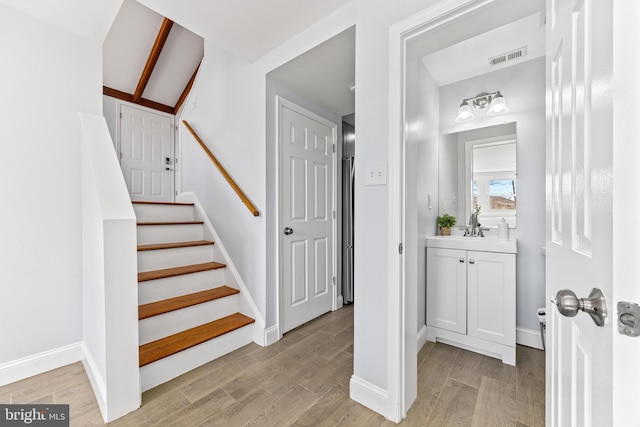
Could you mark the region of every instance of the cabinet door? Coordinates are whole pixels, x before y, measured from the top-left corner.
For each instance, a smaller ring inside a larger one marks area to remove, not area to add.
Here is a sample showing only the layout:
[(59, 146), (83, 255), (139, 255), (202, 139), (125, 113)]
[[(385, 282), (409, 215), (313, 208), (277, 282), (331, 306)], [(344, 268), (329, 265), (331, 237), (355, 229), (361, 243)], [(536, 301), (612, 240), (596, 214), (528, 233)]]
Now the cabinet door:
[(510, 346), (515, 346), (515, 254), (468, 251), (468, 335)]
[(460, 333), (466, 334), (467, 311), (466, 266), (466, 250), (461, 250), (434, 248), (427, 248), (427, 325), (436, 327)]

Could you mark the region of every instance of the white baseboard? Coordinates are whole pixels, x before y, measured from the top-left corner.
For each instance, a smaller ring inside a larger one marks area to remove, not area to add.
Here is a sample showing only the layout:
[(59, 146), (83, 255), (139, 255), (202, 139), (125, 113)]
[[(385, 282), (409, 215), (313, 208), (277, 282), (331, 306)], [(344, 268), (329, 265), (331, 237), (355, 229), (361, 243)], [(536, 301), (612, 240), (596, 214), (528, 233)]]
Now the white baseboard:
[(268, 346), (278, 341), (280, 341), (279, 340), (281, 336), (279, 332), (279, 327), (278, 325), (274, 325), (264, 330), (264, 346)]
[(417, 351), (419, 352), (426, 343), (428, 341), (427, 336), (427, 327), (425, 324), (418, 333), (417, 338)]
[(388, 414), (388, 391), (355, 376), (351, 376), (350, 385), (350, 398), (355, 401), (380, 414)]
[(93, 356), (84, 343), (83, 342), (82, 347), (83, 356), (82, 361), (93, 390), (95, 397), (104, 420), (107, 421), (107, 407), (106, 402), (107, 394), (105, 381), (98, 368), (93, 357)]
[(516, 340), (517, 344), (523, 345), (541, 350), (543, 350), (542, 339), (540, 334), (540, 330), (518, 327), (516, 330)]
[(0, 386), (2, 386), (24, 379), (83, 360), (82, 359), (82, 342), (76, 343), (54, 349), (12, 361), (0, 364)]

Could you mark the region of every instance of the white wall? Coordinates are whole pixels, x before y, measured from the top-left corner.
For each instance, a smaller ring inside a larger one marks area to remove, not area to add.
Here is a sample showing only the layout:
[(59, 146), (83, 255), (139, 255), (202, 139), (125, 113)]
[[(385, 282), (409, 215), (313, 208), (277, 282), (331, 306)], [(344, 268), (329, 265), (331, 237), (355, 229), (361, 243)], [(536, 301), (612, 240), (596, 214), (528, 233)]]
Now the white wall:
[(118, 144), (119, 138), (118, 131), (119, 133), (119, 100), (115, 98), (108, 96), (104, 95), (102, 98), (103, 112), (103, 116), (105, 117), (110, 135), (116, 152), (119, 152), (119, 148)]
[(0, 348), (0, 364), (24, 358), (36, 358), (44, 352), (61, 348), (82, 341), (82, 247), (80, 149), (81, 133), (78, 112), (101, 114), (101, 47), (98, 41), (80, 36), (0, 4), (0, 55), (3, 65), (0, 69), (0, 92), (3, 100), (0, 104), (0, 115), (3, 125), (3, 154), (6, 160), (0, 170), (0, 180), (3, 184), (3, 207), (0, 211), (0, 331), (4, 343)]
[[(539, 326), (536, 315), (536, 308), (545, 306), (545, 260), (540, 251), (545, 242), (545, 57), (539, 57), (514, 66), (449, 85), (440, 88), (440, 133), (474, 129), (509, 122), (516, 122), (517, 136), (518, 195), (517, 214), (517, 235), (518, 243), (517, 266), (517, 327), (537, 330)], [(462, 99), (484, 92), (492, 92), (499, 89), (504, 96), (510, 109), (506, 115), (489, 117), (480, 112), (473, 121), (462, 124), (455, 123), (454, 119)]]
[(239, 272), (264, 319), (266, 311), (265, 268), (265, 174), (264, 116), (264, 74), (260, 82), (252, 66), (216, 46), (205, 42), (205, 55), (182, 118), (188, 121), (262, 214), (257, 218), (251, 214), (214, 166), (202, 149), (184, 127), (180, 125), (181, 143), (178, 158), (181, 176), (182, 192), (192, 192), (196, 194)]
[[(356, 122), (358, 126), (358, 143), (356, 147), (356, 176), (355, 195), (357, 202), (355, 216), (355, 286), (359, 291), (354, 311), (354, 378), (358, 381), (352, 381), (351, 396), (385, 414), (396, 409), (385, 408), (387, 401), (389, 371), (388, 366), (388, 288), (399, 284), (387, 282), (389, 243), (387, 239), (388, 219), (388, 186), (364, 186), (364, 175), (367, 165), (373, 162), (389, 162), (389, 34), (390, 26), (436, 2), (432, 0), (415, 0), (398, 2), (394, 0), (357, 0), (356, 37)], [(373, 399), (365, 401), (366, 396), (359, 391), (364, 391)], [(356, 383), (361, 385), (354, 389)]]
[(275, 243), (273, 229), (268, 233), (268, 225), (275, 221), (272, 206), (267, 204), (267, 189), (274, 181), (275, 170), (271, 170), (272, 160), (268, 156), (266, 135), (267, 99), (266, 75), (270, 71), (354, 25), (355, 11), (353, 5), (349, 4), (253, 63), (249, 63), (210, 43), (205, 41), (205, 57), (184, 110), (183, 118), (189, 121), (261, 212), (260, 217), (253, 217), (215, 170), (208, 159), (182, 126), (180, 132), (181, 191), (192, 191), (196, 193), (230, 255), (268, 327), (274, 326), (276, 319), (275, 293), (277, 284), (274, 275), (276, 265), (270, 265), (267, 271), (267, 251), (273, 250)]
[[(418, 149), (416, 158), (418, 163), (416, 176), (417, 184), (417, 199), (418, 221), (417, 235), (418, 261), (417, 269), (418, 303), (417, 319), (419, 332), (426, 323), (426, 258), (425, 238), (435, 235), (437, 231), (436, 218), (439, 214), (438, 207), (438, 188), (439, 130), (439, 88), (422, 61), (416, 61), (412, 64), (417, 70), (417, 84), (418, 110), (417, 133)], [(429, 196), (431, 196), (431, 203), (429, 208)]]

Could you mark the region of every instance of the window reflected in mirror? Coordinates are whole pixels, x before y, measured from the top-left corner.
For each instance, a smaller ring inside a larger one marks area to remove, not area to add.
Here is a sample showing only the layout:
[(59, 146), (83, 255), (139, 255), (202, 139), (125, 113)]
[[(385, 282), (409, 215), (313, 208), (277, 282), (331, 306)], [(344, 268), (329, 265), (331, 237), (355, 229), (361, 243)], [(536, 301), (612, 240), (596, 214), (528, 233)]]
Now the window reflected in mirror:
[(481, 207), (479, 221), (484, 225), (490, 226), (494, 225), (504, 217), (510, 223), (515, 222), (517, 193), (516, 164), (516, 144), (515, 140), (495, 142), (485, 142), (469, 141), (472, 152), (471, 209), (475, 210), (479, 205)]

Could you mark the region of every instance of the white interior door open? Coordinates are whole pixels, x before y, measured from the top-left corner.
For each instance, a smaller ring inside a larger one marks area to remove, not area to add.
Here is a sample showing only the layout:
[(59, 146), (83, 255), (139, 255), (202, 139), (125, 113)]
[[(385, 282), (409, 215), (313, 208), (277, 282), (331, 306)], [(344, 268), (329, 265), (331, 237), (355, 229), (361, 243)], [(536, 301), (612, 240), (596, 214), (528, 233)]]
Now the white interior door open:
[(286, 332), (333, 309), (335, 281), (335, 222), (334, 217), (335, 171), (335, 156), (333, 152), (338, 126), (284, 99), (279, 100), (279, 142), (280, 148), (279, 165), (280, 195), (279, 199), (280, 215), (280, 271), (281, 333)]
[(603, 326), (597, 326), (589, 314), (579, 311), (573, 318), (561, 315), (557, 306), (550, 302), (547, 307), (547, 426), (614, 426), (613, 395), (613, 339), (617, 331), (613, 288), (612, 224), (614, 220), (612, 205), (613, 179), (613, 132), (612, 91), (603, 89), (612, 85), (612, 55), (613, 41), (612, 2), (596, 0), (547, 1), (547, 92), (548, 96), (547, 151), (547, 296), (550, 300), (561, 290), (571, 290), (579, 298), (587, 298), (594, 288), (600, 288), (604, 294), (608, 311), (608, 318)]
[(132, 201), (144, 201), (167, 202), (173, 201), (174, 185), (174, 146), (173, 117), (156, 113), (122, 104), (120, 111), (120, 151), (121, 165), (128, 190)]

